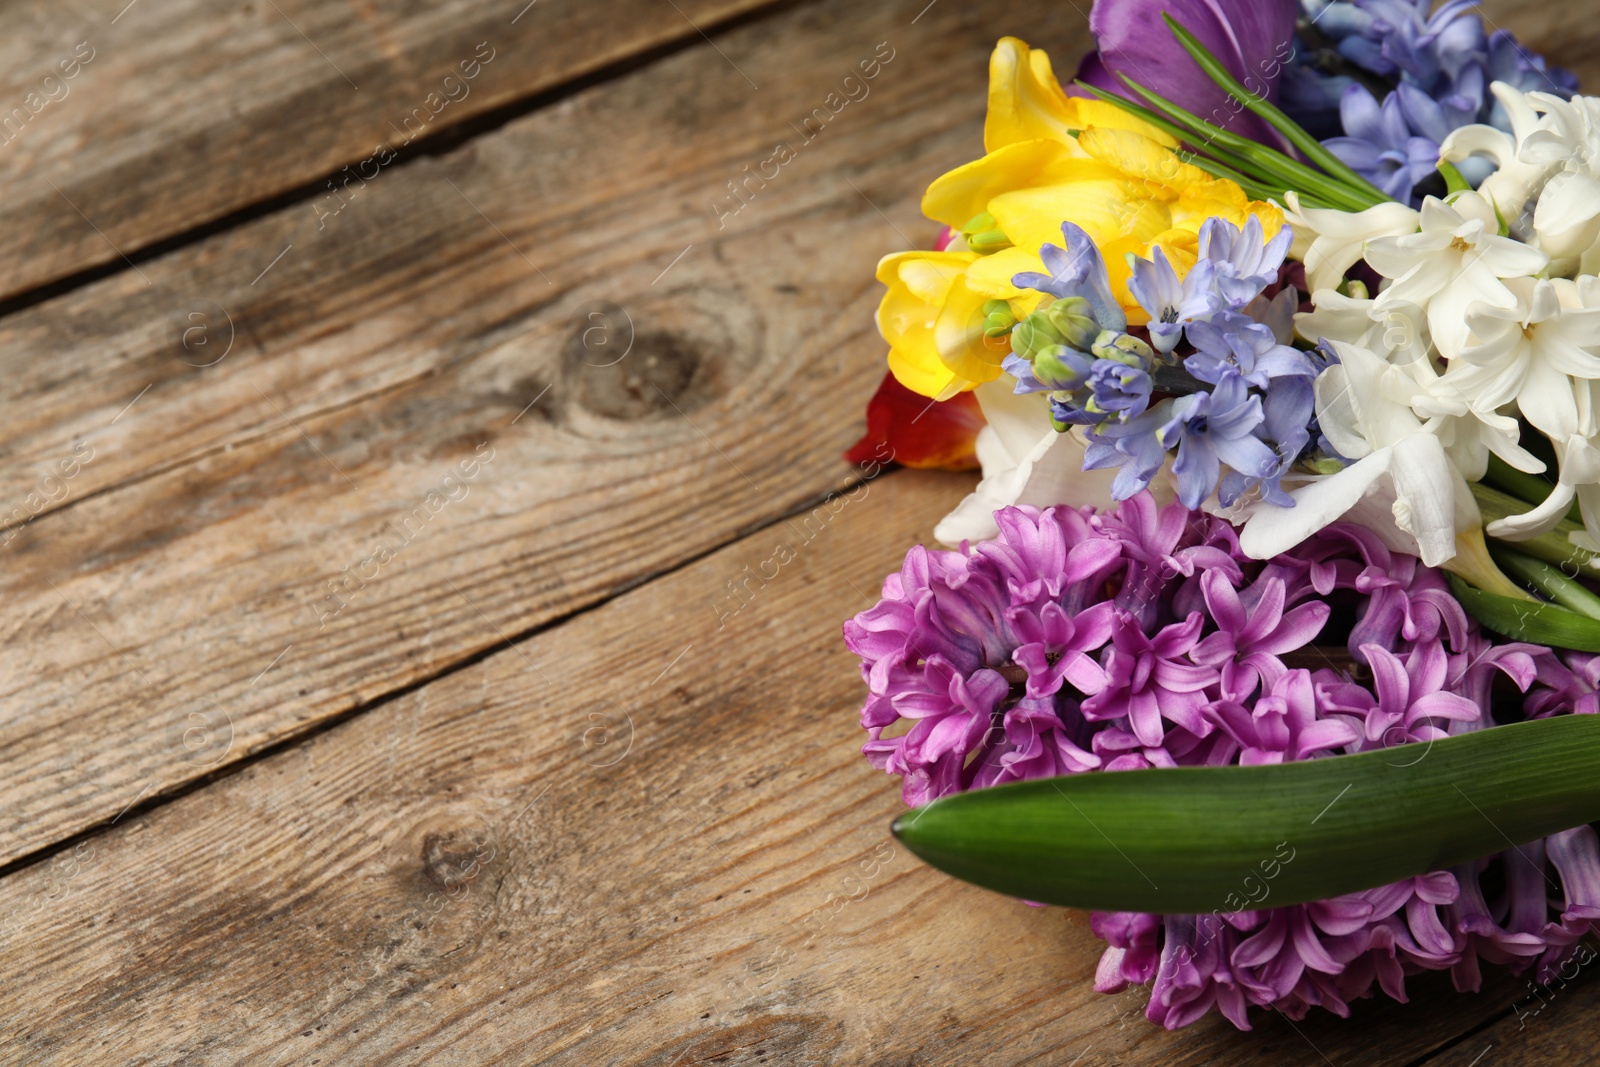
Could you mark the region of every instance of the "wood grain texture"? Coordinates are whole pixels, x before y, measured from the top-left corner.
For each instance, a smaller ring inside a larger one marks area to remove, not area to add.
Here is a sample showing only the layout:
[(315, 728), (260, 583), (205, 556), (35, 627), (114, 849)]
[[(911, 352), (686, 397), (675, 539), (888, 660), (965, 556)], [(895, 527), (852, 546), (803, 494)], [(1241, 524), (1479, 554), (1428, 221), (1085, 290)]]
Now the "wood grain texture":
[(1600, 983), (1596, 983), (1596, 946), (1592, 937), (1564, 972), (1553, 977), (1548, 984), (1538, 984), (1527, 975), (1514, 986), (1504, 1019), (1464, 1037), (1452, 1046), (1423, 1061), (1429, 1067), (1541, 1067), (1553, 1064), (1591, 1064), (1597, 1061), (1594, 1036), (1600, 1025)]
[[(976, 145), (983, 98), (947, 76), (958, 67), (980, 82), (991, 41), (963, 11), (932, 9), (910, 37), (902, 12), (832, 3), (791, 12), (730, 35), (722, 50), (770, 76), (755, 103), (743, 77), (716, 48), (694, 50), (518, 122), (462, 151), (384, 175), (321, 245), (308, 211), (283, 212), (145, 266), (154, 287), (127, 273), (40, 308), (15, 330), (81, 331), (71, 359), (21, 374), (7, 403), (32, 415), (39, 456), (68, 457), (79, 442), (94, 450), (68, 485), (73, 503), (0, 536), (8, 626), (0, 657), (0, 698), (16, 711), (0, 724), (0, 756), (10, 771), (1, 787), (0, 860), (22, 855), (330, 716), (340, 714), (695, 556), (851, 478), (840, 457), (882, 368), (871, 263), (907, 229), (931, 239), (914, 221), (921, 186)], [(720, 230), (705, 204), (788, 127), (774, 115), (806, 116), (887, 39), (905, 42), (864, 101), (843, 109), (765, 191)], [(235, 354), (203, 370), (179, 362), (161, 342), (177, 293), (234, 285)], [(255, 286), (249, 282), (287, 244), (297, 246)], [(469, 478), (451, 472), (491, 453)]]
[(523, 97), (544, 92), (652, 49), (701, 38), (696, 25), (710, 27), (761, 6), (761, 0), (677, 0), (676, 6), (647, 0), (539, 0), (417, 2), (406, 0), (323, 3), (306, 0), (57, 3), (33, 0), (0, 11), (0, 121), (0, 183), (9, 193), (0, 209), (0, 299), (87, 268), (122, 262), (122, 256), (369, 159), (380, 144), (399, 149)]
[[(1479, 997), (1458, 997), (1437, 979), (1414, 982), (1415, 1004), (1359, 1003), (1353, 1023), (1319, 1016), (1294, 1025), (1264, 1014), (1248, 1036), (1216, 1017), (1174, 1036), (1144, 1022), (1140, 991), (1105, 998), (1090, 988), (1098, 951), (1083, 913), (1034, 908), (948, 880), (890, 842), (886, 825), (900, 809), (897, 785), (859, 757), (861, 681), (838, 627), (968, 484), (961, 476), (897, 472), (841, 498), (809, 539), (786, 521), (201, 790), (0, 881), (0, 963), (12, 981), (0, 1009), (0, 1063), (253, 1064), (909, 1064), (1394, 1065), (1406, 1064), (1511, 1003), (1508, 982)], [(748, 567), (775, 576), (751, 585), (743, 609), (728, 617), (711, 605)], [(776, 572), (761, 561), (793, 556)]]

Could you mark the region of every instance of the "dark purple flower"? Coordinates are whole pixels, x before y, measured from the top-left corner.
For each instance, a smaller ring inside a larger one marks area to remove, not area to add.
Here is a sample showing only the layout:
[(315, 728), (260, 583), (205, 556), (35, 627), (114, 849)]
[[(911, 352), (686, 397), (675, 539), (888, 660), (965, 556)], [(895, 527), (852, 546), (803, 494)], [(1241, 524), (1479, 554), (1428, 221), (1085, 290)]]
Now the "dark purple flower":
[(1276, 132), (1233, 99), (1197, 66), (1162, 22), (1165, 13), (1187, 29), (1250, 90), (1275, 102), (1282, 70), (1292, 54), (1296, 6), (1294, 0), (1096, 0), (1090, 14), (1090, 27), (1098, 46), (1080, 65), (1078, 79), (1120, 95), (1132, 95), (1116, 75), (1122, 74), (1215, 124), (1270, 146), (1281, 144)]

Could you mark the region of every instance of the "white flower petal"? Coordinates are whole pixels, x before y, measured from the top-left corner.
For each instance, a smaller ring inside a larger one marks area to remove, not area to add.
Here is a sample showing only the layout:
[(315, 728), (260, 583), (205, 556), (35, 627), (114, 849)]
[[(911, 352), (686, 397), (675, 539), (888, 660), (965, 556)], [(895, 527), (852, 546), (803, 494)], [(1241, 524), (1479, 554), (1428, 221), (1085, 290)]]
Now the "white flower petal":
[(1254, 559), (1266, 559), (1289, 550), (1344, 515), (1359, 501), (1376, 480), (1387, 472), (1393, 451), (1384, 447), (1335, 474), (1318, 477), (1291, 492), (1294, 507), (1279, 507), (1268, 504), (1254, 504), (1240, 534), (1241, 550)]

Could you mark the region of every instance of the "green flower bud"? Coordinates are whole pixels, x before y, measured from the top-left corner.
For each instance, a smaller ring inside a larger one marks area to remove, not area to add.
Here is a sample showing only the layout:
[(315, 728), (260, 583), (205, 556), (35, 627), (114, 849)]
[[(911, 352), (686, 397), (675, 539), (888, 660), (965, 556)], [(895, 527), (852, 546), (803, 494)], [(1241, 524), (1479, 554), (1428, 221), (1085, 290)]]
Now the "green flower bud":
[(1319, 474), (1333, 474), (1345, 469), (1346, 464), (1340, 460), (1330, 457), (1320, 457), (1308, 461), (1307, 465), (1315, 472)]
[(1013, 246), (1013, 242), (1001, 231), (997, 229), (969, 235), (963, 235), (969, 250), (982, 255), (990, 254)]
[(983, 305), (984, 318), (983, 331), (985, 337), (990, 340), (997, 340), (1009, 334), (1015, 325), (1016, 321), (1007, 302), (1002, 300), (990, 300)]
[(1104, 330), (1099, 333), (1090, 349), (1093, 355), (1099, 358), (1114, 360), (1133, 367), (1143, 368), (1149, 366), (1154, 359), (1154, 352), (1147, 343), (1132, 335), (1118, 331)]
[(1042, 382), (1053, 385), (1058, 384), (1074, 389), (1083, 383), (1087, 362), (1082, 355), (1062, 344), (1050, 344), (1037, 349), (1032, 359), (1034, 373)]
[(1011, 240), (999, 229), (997, 221), (993, 215), (988, 212), (983, 212), (969, 220), (962, 228), (962, 237), (971, 251), (981, 254), (989, 254), (1012, 246)]
[(1337, 288), (1342, 294), (1353, 299), (1369, 299), (1369, 293), (1364, 283), (1355, 279), (1347, 279)]
[(1034, 312), (1016, 324), (1011, 333), (1011, 343), (1013, 352), (1027, 359), (1034, 359), (1038, 351), (1050, 345), (1059, 345), (1064, 343), (1064, 338), (1056, 329), (1044, 312)]
[(1089, 350), (1100, 333), (1100, 327), (1093, 317), (1088, 300), (1081, 297), (1068, 297), (1054, 301), (1041, 311), (1063, 339), (1064, 343), (1080, 350)]

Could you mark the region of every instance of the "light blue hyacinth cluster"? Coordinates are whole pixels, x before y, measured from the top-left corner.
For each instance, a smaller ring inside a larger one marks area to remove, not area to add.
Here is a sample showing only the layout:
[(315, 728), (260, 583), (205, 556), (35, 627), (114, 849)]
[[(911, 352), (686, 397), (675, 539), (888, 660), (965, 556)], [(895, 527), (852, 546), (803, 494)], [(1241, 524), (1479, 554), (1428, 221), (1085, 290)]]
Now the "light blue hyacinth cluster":
[[(1499, 80), (1519, 90), (1547, 92), (1567, 100), (1577, 91), (1576, 77), (1524, 49), (1507, 30), (1487, 32), (1472, 0), (1451, 0), (1431, 13), (1432, 0), (1300, 0), (1301, 15), (1295, 62), (1285, 70), (1281, 92), (1284, 108), (1346, 163), (1395, 199), (1405, 202), (1420, 199), (1415, 187), (1436, 171), (1439, 145), (1457, 127), (1485, 123), (1510, 132), (1509, 118), (1488, 87)], [(1487, 175), (1488, 162), (1482, 162), (1483, 172), (1463, 172), (1474, 186)]]
[(1254, 216), (1242, 229), (1221, 218), (1207, 219), (1199, 232), (1197, 263), (1181, 278), (1159, 246), (1148, 260), (1132, 256), (1129, 289), (1149, 317), (1149, 327), (1131, 333), (1124, 310), (1113, 297), (1102, 254), (1084, 230), (1069, 222), (1062, 226), (1066, 247), (1044, 246), (1041, 257), (1048, 271), (1016, 274), (1013, 284), (1047, 294), (1051, 299), (1011, 330), (1012, 353), (1003, 366), (1017, 381), (1016, 393), (1046, 392), (1057, 427), (1089, 426), (1085, 469), (1118, 467), (1112, 495), (1124, 500), (1145, 489), (1173, 451), (1179, 500), (1196, 509), (1214, 493), (1224, 507), (1253, 492), (1283, 507), (1293, 505), (1279, 479), (1313, 444), (1313, 381), (1324, 365), (1318, 356), (1289, 345), (1298, 296), (1290, 285), (1269, 299), (1263, 291), (1276, 282), (1292, 237), (1287, 228), (1268, 239)]

